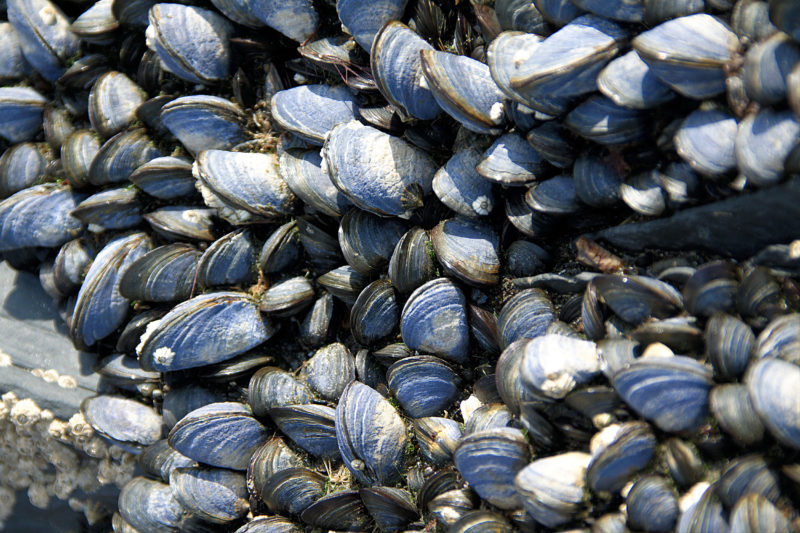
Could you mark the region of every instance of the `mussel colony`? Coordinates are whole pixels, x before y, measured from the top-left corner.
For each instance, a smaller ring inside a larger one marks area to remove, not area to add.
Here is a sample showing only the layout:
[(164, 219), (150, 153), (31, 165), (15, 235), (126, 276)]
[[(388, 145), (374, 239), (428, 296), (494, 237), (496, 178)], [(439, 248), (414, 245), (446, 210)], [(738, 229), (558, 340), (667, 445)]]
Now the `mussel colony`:
[(58, 301), (75, 347), (94, 353), (107, 387), (67, 421), (6, 390), (0, 405), (0, 521), (22, 488), (38, 507), (109, 482), (123, 487), (115, 510), (76, 501), (96, 530), (155, 532), (443, 531), (742, 532), (800, 530), (800, 184), (800, 93), (800, 3), (792, 0), (192, 0), (177, 4), (140, 0), (6, 0), (7, 22), (0, 23), (0, 138), (0, 253), (14, 267), (38, 272), (43, 288)]

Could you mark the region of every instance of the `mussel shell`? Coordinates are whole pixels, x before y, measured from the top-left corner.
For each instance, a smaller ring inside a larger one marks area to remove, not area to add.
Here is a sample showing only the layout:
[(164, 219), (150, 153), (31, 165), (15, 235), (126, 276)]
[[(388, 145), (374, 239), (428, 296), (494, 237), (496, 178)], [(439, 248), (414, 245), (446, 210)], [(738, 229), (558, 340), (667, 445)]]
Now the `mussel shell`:
[(94, 185), (100, 186), (112, 183), (127, 181), (132, 173), (143, 164), (162, 155), (154, 145), (144, 128), (135, 128), (118, 133), (105, 142), (94, 157), (89, 168), (88, 182)]
[(636, 481), (626, 496), (626, 509), (628, 517), (628, 521), (632, 527), (638, 530), (667, 533), (672, 531), (679, 514), (678, 502), (670, 487), (665, 479), (657, 476), (646, 476)]
[(256, 516), (249, 522), (237, 529), (234, 533), (301, 533), (304, 531), (300, 527), (285, 517), (277, 516)]
[(388, 262), (396, 243), (405, 232), (407, 227), (401, 220), (381, 218), (356, 208), (352, 208), (342, 218), (338, 233), (340, 246), (346, 261), (355, 269), (362, 274), (369, 275), (376, 273)]
[(431, 231), (431, 241), (437, 257), (447, 272), (466, 283), (477, 286), (495, 285), (499, 282), (500, 260), (498, 253), (499, 243), (499, 238), (490, 226), (474, 220), (460, 217), (454, 219), (444, 220)]
[(593, 342), (554, 334), (545, 334), (532, 339), (525, 348), (525, 354), (519, 368), (523, 386), (528, 387), (533, 396), (539, 393), (552, 398), (563, 398), (576, 386), (585, 383), (601, 372), (601, 362), (597, 348)]
[(90, 168), (91, 164), (101, 147), (101, 143), (93, 133), (87, 130), (79, 130), (70, 134), (65, 140), (61, 148), (61, 153), (62, 167), (67, 178), (74, 187), (79, 187), (84, 186), (88, 183)]
[(399, 479), (403, 471), (405, 448), (408, 440), (405, 424), (390, 403), (373, 389), (357, 381), (353, 381), (345, 389), (336, 408), (335, 426), (339, 450), (345, 465), (359, 482), (366, 485), (391, 483)]
[(90, 121), (94, 130), (104, 137), (108, 138), (124, 129), (136, 119), (135, 111), (147, 98), (146, 92), (137, 85), (124, 74), (116, 71), (109, 71), (99, 77), (95, 82), (89, 95), (88, 111)]
[(454, 464), (462, 476), (481, 497), (490, 503), (502, 509), (514, 509), (520, 504), (519, 497), (514, 487), (514, 479), (517, 474), (527, 463), (530, 457), (526, 440), (519, 430), (511, 428), (492, 428), (467, 435), (459, 443), (454, 453)]
[(237, 104), (223, 98), (209, 95), (191, 95), (175, 99), (164, 105), (161, 110), (161, 119), (165, 127), (191, 152), (196, 154), (202, 151), (211, 149), (226, 150), (245, 140), (241, 124), (244, 119), (244, 112)]
[(438, 417), (423, 417), (413, 421), (416, 439), (423, 457), (433, 464), (441, 466), (449, 462), (455, 449), (462, 437), (462, 431), (459, 423), (451, 419)]
[(400, 139), (355, 121), (334, 126), (326, 141), (322, 152), (333, 183), (341, 191), (357, 206), (380, 216), (398, 216), (408, 219), (414, 209), (422, 205), (422, 197), (431, 191), (431, 183), (437, 167), (432, 158), (425, 152)]
[(724, 174), (736, 167), (736, 157), (734, 149), (738, 124), (736, 119), (730, 114), (724, 111), (711, 109), (706, 111), (701, 109), (693, 112), (686, 117), (677, 131), (674, 138), (677, 153), (699, 173), (712, 176)]
[(45, 175), (48, 164), (51, 158), (46, 149), (47, 145), (30, 143), (26, 142), (14, 145), (6, 150), (0, 157), (0, 197), (4, 198), (38, 183)]
[(148, 222), (154, 231), (167, 240), (171, 241), (188, 239), (192, 240), (215, 241), (213, 217), (216, 211), (212, 209), (197, 208), (192, 206), (170, 205), (170, 206), (159, 208), (142, 216)]
[(245, 477), (243, 473), (220, 468), (198, 467), (180, 467), (173, 470), (170, 475), (170, 487), (177, 500), (181, 502), (188, 511), (205, 521), (217, 524), (225, 524), (233, 522), (243, 517), (249, 509), (247, 502), (247, 489), (245, 485)]
[(420, 81), (423, 77), (420, 52), (424, 50), (432, 50), (432, 47), (412, 30), (397, 20), (387, 22), (374, 38), (370, 54), (371, 61), (370, 66), (377, 85), (381, 93), (396, 109), (402, 115), (409, 115), (422, 120), (432, 120), (441, 110), (432, 93), (427, 87), (423, 87)]
[(722, 313), (716, 313), (707, 321), (705, 333), (705, 344), (709, 359), (717, 374), (725, 378), (734, 378), (740, 376), (747, 368), (755, 343), (755, 336), (748, 325), (735, 317)]
[(142, 232), (114, 239), (100, 251), (88, 271), (78, 294), (70, 325), (70, 336), (78, 347), (89, 347), (109, 335), (123, 323), (129, 310), (129, 300), (122, 296), (119, 291), (121, 279), (127, 269), (132, 263), (150, 250), (151, 246), (149, 237)]
[(336, 5), (337, 14), (342, 24), (364, 50), (368, 52), (371, 50), (375, 37), (384, 24), (391, 20), (401, 20), (408, 0), (389, 0), (373, 1), (367, 4), (362, 0), (337, 0)]
[(268, 410), (271, 418), (284, 434), (305, 451), (316, 457), (332, 459), (338, 458), (337, 436), (334, 426), (335, 410), (325, 405), (308, 404), (306, 405), (293, 405), (282, 407), (274, 407)]
[(389, 387), (406, 413), (414, 418), (419, 418), (433, 416), (439, 414), (453, 402), (459, 395), (458, 378), (449, 366), (439, 359), (431, 356), (414, 356), (400, 360), (388, 368), (386, 375)]
[(265, 0), (254, 0), (248, 4), (250, 11), (259, 19), (267, 25), (293, 40), (302, 43), (310, 39), (315, 32), (320, 23), (318, 14), (310, 0), (289, 0), (285, 1)]
[(308, 280), (301, 276), (297, 276), (278, 283), (269, 288), (262, 297), (259, 303), (260, 310), (264, 312), (278, 317), (294, 315), (301, 311), (311, 304), (314, 298), (314, 289)]
[(191, 293), (194, 283), (200, 252), (190, 246), (178, 244), (173, 244), (157, 248), (138, 259), (128, 268), (120, 281), (120, 292), (123, 296), (132, 300), (155, 301), (179, 301), (187, 299)]
[(754, 409), (746, 386), (739, 384), (723, 384), (715, 387), (711, 390), (709, 401), (711, 411), (721, 428), (734, 437), (737, 442), (745, 446), (756, 444), (762, 440), (764, 432), (764, 427)]
[(139, 224), (142, 220), (141, 216), (142, 206), (135, 189), (126, 187), (120, 187), (101, 191), (85, 199), (70, 214), (88, 226), (90, 231), (99, 233), (106, 230), (131, 228)]
[(343, 490), (335, 493), (328, 494), (320, 498), (304, 510), (300, 517), (303, 523), (316, 527), (326, 529), (341, 529), (349, 531), (369, 531), (371, 519), (357, 490)]
[(115, 442), (136, 448), (153, 444), (161, 438), (163, 432), (161, 416), (152, 408), (136, 401), (122, 397), (104, 395), (85, 399), (81, 406), (82, 414), (95, 431)]
[(226, 19), (212, 11), (196, 7), (177, 4), (155, 4), (148, 12), (149, 25), (146, 32), (148, 47), (158, 55), (163, 67), (182, 79), (191, 83), (211, 83), (224, 79), (230, 72), (231, 52), (229, 38), (233, 31), (233, 25)]
[(410, 293), (426, 282), (434, 278), (436, 273), (435, 253), (431, 242), (426, 231), (418, 226), (410, 230), (399, 239), (390, 258), (388, 269), (389, 278), (393, 286), (402, 294)]
[(250, 408), (243, 404), (232, 402), (221, 402), (207, 405), (190, 412), (173, 427), (168, 438), (170, 446), (182, 454), (204, 464), (236, 470), (245, 470), (254, 451), (266, 441), (269, 435), (267, 429), (253, 417)]
[(167, 156), (153, 159), (140, 166), (129, 176), (129, 180), (146, 193), (159, 199), (168, 200), (189, 196), (196, 194), (195, 180), (191, 172), (191, 161), (177, 157)]
[(745, 382), (748, 388), (753, 406), (764, 424), (773, 436), (780, 442), (785, 445), (796, 449), (800, 448), (800, 409), (795, 392), (800, 386), (800, 368), (793, 364), (776, 358), (767, 358), (759, 361), (750, 366), (745, 376)]
[(151, 531), (155, 533), (174, 533), (181, 524), (187, 512), (181, 504), (173, 495), (168, 484), (142, 477), (135, 477), (123, 486), (118, 499), (119, 511), (124, 520), (138, 531)]
[(183, 383), (185, 384), (171, 386), (169, 390), (164, 397), (162, 405), (162, 417), (166, 426), (171, 429), (185, 416), (196, 409), (211, 404), (225, 401), (226, 397), (223, 393), (204, 384), (192, 383)]
[(535, 180), (546, 169), (541, 153), (535, 149), (521, 136), (515, 133), (506, 133), (496, 139), (492, 145), (484, 152), (483, 158), (475, 167), (478, 173), (489, 180), (508, 186), (524, 185)]
[(323, 167), (323, 162), (320, 152), (316, 150), (289, 149), (281, 151), (279, 157), (279, 172), (290, 188), (305, 204), (329, 216), (341, 216), (353, 205), (345, 194), (335, 187), (327, 171)]
[[(606, 491), (613, 492), (622, 488), (633, 474), (642, 469), (647, 465), (655, 453), (656, 439), (654, 435), (647, 424), (643, 422), (628, 422), (618, 426), (610, 426), (595, 436), (593, 440), (603, 437), (605, 442), (598, 448), (593, 450), (592, 459), (587, 468), (586, 480), (589, 487), (594, 491)], [(604, 432), (609, 432), (611, 438), (605, 437)]]
[(569, 521), (579, 512), (584, 500), (585, 473), (591, 458), (589, 454), (578, 452), (570, 452), (536, 460), (518, 472), (514, 480), (515, 487), (526, 510), (537, 522), (549, 527), (556, 527)]
[(622, 106), (639, 109), (648, 109), (656, 107), (670, 101), (675, 97), (674, 93), (653, 74), (648, 66), (635, 51), (631, 51), (611, 61), (600, 73), (597, 79), (598, 89), (617, 104)]
[(353, 305), (350, 317), (351, 331), (354, 337), (360, 344), (368, 346), (394, 331), (399, 321), (400, 309), (396, 300), (394, 289), (389, 281), (383, 280), (377, 280), (365, 288), (360, 294)]
[(684, 356), (666, 357), (653, 356), (636, 360), (626, 368), (615, 374), (612, 380), (615, 389), (623, 400), (633, 409), (643, 417), (653, 421), (658, 428), (669, 432), (678, 432), (697, 428), (702, 424), (708, 412), (708, 396), (713, 383), (711, 371), (693, 359)]
[(200, 286), (207, 287), (226, 285), (238, 285), (248, 283), (254, 276), (255, 254), (251, 233), (246, 230), (237, 230), (218, 239), (204, 251), (197, 264), (197, 282)]
[(379, 528), (385, 531), (402, 531), (404, 527), (416, 520), (419, 516), (412, 494), (402, 489), (390, 487), (372, 487), (360, 489), (359, 494), (367, 509), (374, 519)]
[(481, 154), (473, 149), (465, 149), (454, 154), (443, 167), (438, 170), (434, 177), (432, 184), (433, 189), (438, 198), (446, 205), (461, 215), (471, 217), (487, 215), (491, 212), (494, 206), (494, 198), (491, 183), (477, 172), (476, 167), (481, 159)]
[(270, 107), (273, 119), (281, 127), (297, 135), (312, 144), (322, 146), (326, 136), (335, 125), (344, 122), (348, 122), (355, 118), (356, 107), (355, 96), (344, 86), (333, 87), (325, 84), (300, 85), (299, 86), (277, 92), (272, 96)]
[(352, 266), (346, 265), (328, 272), (317, 278), (317, 282), (336, 297), (350, 305), (354, 303), (360, 293), (369, 284), (369, 278), (355, 270)]
[(198, 466), (195, 461), (182, 455), (171, 448), (168, 443), (167, 439), (161, 439), (156, 442), (144, 448), (141, 453), (137, 456), (137, 465), (148, 475), (154, 478), (161, 478), (165, 483), (169, 482), (170, 473), (176, 468), (181, 467)]
[(176, 306), (156, 324), (151, 324), (137, 349), (142, 367), (149, 370), (172, 371), (207, 365), (227, 360), (256, 346), (270, 338), (274, 331), (270, 322), (262, 317), (255, 303), (245, 293), (217, 292), (200, 295)]
[(458, 363), (465, 363), (468, 357), (469, 337), (464, 295), (454, 283), (445, 278), (439, 278), (428, 282), (417, 288), (410, 296), (405, 305), (401, 314), (401, 332), (403, 340), (408, 347), (424, 352), (435, 354)]
[(534, 338), (545, 333), (547, 328), (555, 319), (554, 308), (544, 292), (538, 289), (528, 289), (518, 293), (505, 302), (498, 316), (497, 325), (502, 345), (505, 349), (515, 341), (524, 338)]
[(304, 381), (299, 380), (289, 373), (275, 367), (265, 367), (260, 369), (251, 377), (248, 389), (248, 403), (256, 416), (262, 418), (268, 415), (269, 409), (274, 407), (308, 403), (312, 396), (312, 392)]

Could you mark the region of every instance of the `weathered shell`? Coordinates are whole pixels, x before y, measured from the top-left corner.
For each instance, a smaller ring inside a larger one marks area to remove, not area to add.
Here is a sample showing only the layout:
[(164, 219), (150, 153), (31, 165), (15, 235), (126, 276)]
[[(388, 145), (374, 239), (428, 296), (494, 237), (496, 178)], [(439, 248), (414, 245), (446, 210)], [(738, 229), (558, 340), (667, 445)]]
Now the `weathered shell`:
[(603, 145), (614, 145), (637, 141), (643, 137), (648, 128), (648, 124), (642, 111), (617, 105), (613, 100), (602, 95), (593, 95), (588, 98), (569, 113), (566, 118), (564, 124), (579, 135), (587, 139)]
[(413, 210), (422, 205), (422, 197), (431, 191), (431, 183), (437, 167), (428, 154), (400, 139), (355, 121), (334, 126), (326, 142), (322, 152), (333, 182), (356, 206), (382, 216), (397, 216), (408, 218)]
[(215, 213), (214, 209), (197, 208), (192, 206), (171, 205), (166, 207), (159, 208), (142, 216), (160, 236), (169, 241), (193, 240), (215, 241), (213, 217)]
[(438, 278), (422, 285), (413, 292), (405, 304), (401, 316), (401, 331), (403, 340), (410, 348), (435, 354), (458, 363), (464, 363), (468, 356), (469, 338), (464, 295), (454, 283), (445, 278)]
[(4, 198), (38, 183), (45, 175), (46, 169), (50, 158), (45, 144), (37, 144), (26, 142), (9, 147), (0, 157), (0, 197)]
[(391, 20), (401, 20), (408, 0), (388, 0), (374, 1), (367, 3), (362, 0), (337, 0), (336, 8), (339, 19), (347, 30), (364, 50), (370, 53), (375, 37), (384, 24)]
[(800, 448), (800, 416), (797, 412), (800, 408), (796, 400), (797, 396), (794, 392), (800, 385), (800, 368), (793, 364), (776, 358), (766, 358), (750, 366), (745, 377), (745, 382), (748, 388), (753, 406), (764, 424), (773, 436), (782, 443), (793, 448)]
[(308, 360), (304, 369), (308, 384), (323, 397), (331, 401), (337, 401), (347, 384), (355, 379), (355, 361), (349, 350), (342, 343), (334, 343), (321, 348)]
[(491, 183), (478, 173), (476, 167), (481, 160), (481, 154), (473, 149), (465, 149), (454, 154), (436, 173), (433, 179), (432, 186), (434, 192), (443, 203), (461, 215), (472, 217), (487, 215), (491, 212), (494, 206), (494, 198)]
[(576, 194), (581, 201), (591, 206), (600, 208), (613, 206), (618, 200), (623, 179), (619, 171), (595, 155), (588, 154), (579, 156), (573, 166), (573, 178)]
[(587, 382), (600, 373), (601, 362), (596, 345), (592, 342), (559, 335), (547, 334), (532, 339), (525, 348), (525, 354), (520, 366), (520, 372), (523, 385), (552, 398), (562, 399), (576, 386)]
[(297, 525), (288, 519), (280, 516), (256, 516), (249, 522), (245, 524), (235, 531), (235, 533), (302, 533), (303, 530)]
[(749, 115), (740, 123), (735, 142), (736, 158), (739, 170), (754, 184), (760, 186), (772, 185), (782, 178), (785, 173), (785, 159), (795, 147), (797, 138), (800, 133), (800, 119), (790, 111), (773, 111), (767, 107), (759, 112)]
[(496, 139), (492, 145), (484, 152), (482, 160), (477, 164), (476, 169), (483, 177), (506, 186), (524, 185), (537, 179), (538, 175), (546, 168), (541, 154), (528, 143), (517, 133), (506, 133)]
[(319, 17), (312, 4), (311, 0), (254, 0), (247, 5), (252, 13), (267, 25), (294, 40), (301, 43), (307, 41), (315, 32), (319, 23)]
[(345, 465), (359, 482), (366, 485), (391, 483), (399, 479), (402, 473), (405, 449), (407, 438), (405, 425), (391, 404), (373, 389), (357, 381), (353, 381), (345, 389), (336, 408), (336, 433), (339, 450)]
[(278, 172), (278, 156), (273, 154), (247, 153), (207, 150), (199, 153), (193, 167), (193, 174), (204, 187), (210, 189), (222, 203), (234, 209), (242, 209), (258, 217), (269, 218), (292, 213), (295, 207), (296, 197)]
[(764, 427), (754, 409), (746, 386), (741, 384), (723, 384), (712, 388), (710, 395), (710, 409), (721, 428), (734, 437), (736, 441), (744, 445), (752, 445), (761, 441), (764, 433)]
[(748, 325), (735, 317), (722, 313), (716, 313), (707, 321), (705, 333), (705, 342), (707, 353), (716, 373), (724, 378), (734, 378), (739, 376), (744, 372), (748, 365), (750, 357), (755, 345), (755, 336)]
[(687, 116), (681, 124), (675, 135), (675, 142), (677, 153), (699, 173), (712, 176), (724, 174), (736, 167), (736, 157), (734, 149), (738, 124), (735, 118), (729, 113), (719, 110), (696, 110)]
[(233, 402), (222, 402), (207, 405), (190, 412), (173, 427), (168, 438), (170, 446), (182, 454), (204, 464), (236, 470), (245, 470), (254, 451), (266, 441), (269, 435), (267, 429), (256, 420), (246, 405)]
[(148, 47), (157, 54), (164, 68), (182, 79), (192, 83), (208, 83), (218, 81), (228, 76), (230, 70), (231, 52), (229, 39), (233, 31), (233, 25), (223, 17), (212, 11), (191, 6), (176, 4), (155, 4), (148, 13), (149, 24), (146, 33)]
[(297, 276), (278, 283), (269, 288), (264, 294), (259, 303), (260, 310), (279, 317), (293, 315), (301, 311), (313, 302), (314, 295), (314, 291), (312, 286), (308, 280), (301, 276)]
[(522, 338), (534, 338), (545, 333), (548, 326), (556, 319), (552, 304), (544, 292), (538, 289), (527, 289), (516, 294), (504, 304), (498, 316), (498, 329), (502, 345), (505, 349), (515, 341)]
[(168, 484), (142, 477), (136, 477), (127, 482), (120, 493), (118, 501), (119, 511), (124, 520), (138, 531), (152, 531), (156, 533), (173, 533), (177, 530), (186, 514), (185, 510), (173, 495)]
[(664, 478), (656, 476), (645, 476), (636, 482), (626, 496), (626, 509), (629, 523), (634, 529), (655, 532), (668, 533), (672, 531), (679, 514), (678, 501)]
[(569, 521), (579, 512), (584, 502), (584, 490), (586, 470), (591, 459), (591, 455), (580, 452), (569, 452), (563, 454), (536, 460), (518, 472), (514, 480), (514, 485), (527, 512), (538, 522), (548, 527), (556, 527)]
[(336, 297), (348, 304), (353, 304), (362, 290), (366, 287), (369, 282), (369, 278), (355, 270), (350, 265), (345, 265), (324, 274), (317, 279), (317, 282)]
[(320, 498), (304, 510), (300, 517), (303, 523), (326, 529), (336, 528), (351, 531), (367, 531), (372, 523), (370, 517), (358, 491), (354, 490), (344, 490), (328, 494)]
[(338, 231), (339, 243), (345, 259), (354, 269), (363, 274), (370, 275), (379, 271), (389, 260), (395, 244), (405, 232), (407, 228), (406, 224), (396, 219), (381, 218), (356, 208), (352, 208), (342, 218)]
[(437, 465), (443, 465), (450, 461), (453, 453), (462, 436), (462, 431), (458, 422), (447, 418), (433, 417), (426, 417), (413, 420), (416, 439), (420, 449), (420, 453), (430, 462)]
[(514, 486), (514, 479), (517, 474), (526, 464), (530, 458), (527, 442), (519, 430), (511, 428), (494, 428), (473, 433), (464, 437), (459, 443), (454, 453), (454, 464), (462, 476), (481, 497), (493, 505), (503, 509), (512, 509), (518, 507), (520, 500)]
[(490, 226), (474, 220), (461, 217), (443, 221), (431, 231), (431, 241), (437, 257), (448, 273), (469, 284), (478, 286), (493, 285), (499, 282), (500, 260), (498, 253), (499, 239)]
[(176, 306), (159, 321), (150, 325), (137, 349), (142, 367), (150, 370), (171, 371), (206, 365), (224, 361), (255, 347), (268, 339), (274, 331), (270, 323), (261, 316), (255, 303), (245, 293), (217, 292), (200, 295)]
[(639, 109), (648, 109), (656, 107), (672, 100), (676, 95), (653, 74), (648, 66), (634, 50), (611, 61), (599, 74), (597, 80), (598, 90), (616, 103), (621, 106)]
[(134, 400), (121, 397), (105, 395), (85, 399), (81, 406), (81, 412), (92, 428), (100, 434), (122, 444), (136, 448), (153, 444), (161, 438), (163, 430), (161, 416), (152, 408)]
[(79, 292), (70, 324), (70, 335), (77, 347), (88, 347), (108, 336), (123, 323), (129, 309), (129, 301), (120, 294), (119, 289), (120, 281), (126, 270), (134, 261), (148, 252), (152, 246), (149, 237), (142, 232), (113, 239), (100, 251), (89, 269)]
[(588, 466), (586, 477), (588, 486), (594, 491), (606, 491), (613, 492), (621, 489), (632, 475), (646, 466), (655, 453), (656, 439), (648, 425), (642, 422), (628, 422), (624, 424), (609, 426), (593, 437), (591, 446), (592, 450), (592, 459)]

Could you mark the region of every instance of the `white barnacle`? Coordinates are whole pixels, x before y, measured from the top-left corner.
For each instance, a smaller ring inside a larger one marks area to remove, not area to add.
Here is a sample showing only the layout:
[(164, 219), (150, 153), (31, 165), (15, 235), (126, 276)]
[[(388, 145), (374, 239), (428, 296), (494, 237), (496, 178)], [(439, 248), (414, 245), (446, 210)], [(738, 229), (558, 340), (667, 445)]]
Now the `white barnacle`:
[(72, 389), (77, 388), (77, 380), (72, 376), (66, 375), (62, 375), (57, 378), (57, 383), (59, 387), (67, 389)]
[(41, 377), (45, 381), (49, 383), (53, 383), (57, 381), (59, 377), (58, 371), (54, 369), (48, 369), (43, 372)]
[(28, 491), (28, 497), (32, 505), (41, 509), (45, 509), (48, 507), (50, 498), (46, 485), (35, 483), (29, 486)]
[(78, 439), (82, 438), (85, 440), (92, 436), (93, 430), (81, 413), (76, 413), (69, 419), (69, 425), (70, 433)]
[(17, 402), (12, 408), (10, 414), (12, 422), (19, 428), (28, 428), (34, 425), (40, 420), (41, 410), (35, 402), (31, 399), (24, 399)]
[(500, 124), (505, 114), (505, 108), (503, 102), (496, 102), (491, 106), (489, 116), (492, 122), (496, 124)]
[(149, 323), (148, 323), (144, 332), (140, 337), (140, 341), (136, 348), (137, 355), (141, 356), (145, 344), (150, 337), (155, 331), (158, 327), (161, 321), (162, 320), (155, 320)]
[(491, 211), (493, 206), (491, 199), (484, 195), (481, 195), (474, 200), (471, 205), (472, 209), (479, 215), (488, 215)]
[(12, 359), (10, 355), (0, 350), (0, 367), (7, 367), (11, 366), (12, 362)]
[(56, 419), (49, 423), (48, 432), (51, 438), (61, 441), (69, 441), (70, 427), (69, 423), (58, 419)]
[(163, 346), (156, 349), (154, 353), (154, 358), (157, 363), (165, 366), (170, 364), (173, 360), (175, 356), (175, 352), (168, 347)]

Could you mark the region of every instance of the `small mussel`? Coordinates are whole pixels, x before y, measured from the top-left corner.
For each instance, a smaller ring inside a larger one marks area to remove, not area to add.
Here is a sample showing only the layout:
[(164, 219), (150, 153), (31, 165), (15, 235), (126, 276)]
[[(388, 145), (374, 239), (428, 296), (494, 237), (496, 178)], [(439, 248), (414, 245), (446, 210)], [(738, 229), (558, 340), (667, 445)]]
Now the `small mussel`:
[(521, 503), (534, 520), (548, 527), (555, 527), (570, 521), (581, 509), (584, 503), (585, 494), (584, 490), (586, 470), (591, 459), (590, 454), (579, 452), (569, 452), (559, 455), (535, 460), (519, 472), (514, 479), (514, 485), (520, 497)]
[(431, 356), (412, 356), (401, 360), (390, 366), (386, 373), (389, 387), (406, 413), (415, 418), (427, 417), (439, 414), (457, 398), (459, 393), (458, 385), (459, 381), (456, 375), (449, 366), (439, 359)]
[(247, 490), (245, 484), (245, 477), (243, 473), (220, 468), (198, 467), (181, 467), (172, 470), (169, 480), (170, 487), (177, 500), (181, 502), (187, 510), (205, 521), (220, 524), (225, 524), (233, 522), (243, 517), (249, 509), (247, 498)]
[(126, 270), (120, 280), (120, 294), (131, 300), (136, 300), (158, 302), (181, 301), (189, 298), (193, 287), (200, 252), (191, 246), (182, 244), (170, 244), (152, 250), (132, 263)]
[(460, 217), (455, 219), (445, 220), (435, 227), (431, 232), (431, 240), (436, 256), (448, 273), (469, 284), (479, 286), (494, 285), (499, 282), (500, 260), (498, 252), (499, 244), (499, 239), (490, 226), (474, 220)]
[(365, 288), (359, 295), (352, 307), (350, 317), (351, 331), (354, 337), (360, 344), (368, 346), (385, 337), (395, 330), (399, 321), (400, 309), (396, 299), (395, 291), (391, 283), (385, 280), (377, 280)]

